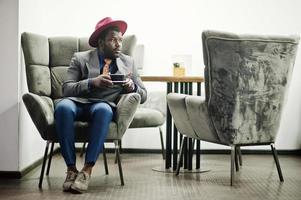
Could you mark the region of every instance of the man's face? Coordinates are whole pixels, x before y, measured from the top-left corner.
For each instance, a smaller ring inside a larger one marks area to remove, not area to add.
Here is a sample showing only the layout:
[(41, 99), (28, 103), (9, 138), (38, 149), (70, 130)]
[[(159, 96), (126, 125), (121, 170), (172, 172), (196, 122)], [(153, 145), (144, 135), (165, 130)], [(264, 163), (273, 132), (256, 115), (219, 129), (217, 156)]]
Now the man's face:
[(122, 42), (123, 38), (121, 32), (112, 30), (110, 30), (107, 34), (104, 41), (103, 48), (104, 53), (105, 57), (113, 59), (119, 57), (121, 52)]

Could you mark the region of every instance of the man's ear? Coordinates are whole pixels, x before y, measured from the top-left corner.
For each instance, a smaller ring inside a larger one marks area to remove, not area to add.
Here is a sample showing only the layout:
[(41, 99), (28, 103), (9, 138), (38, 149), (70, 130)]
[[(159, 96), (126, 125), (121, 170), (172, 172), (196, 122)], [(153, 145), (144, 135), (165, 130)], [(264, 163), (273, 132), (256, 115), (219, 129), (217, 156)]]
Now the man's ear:
[(98, 41), (98, 48), (99, 46), (102, 50), (104, 46), (104, 41), (100, 39)]

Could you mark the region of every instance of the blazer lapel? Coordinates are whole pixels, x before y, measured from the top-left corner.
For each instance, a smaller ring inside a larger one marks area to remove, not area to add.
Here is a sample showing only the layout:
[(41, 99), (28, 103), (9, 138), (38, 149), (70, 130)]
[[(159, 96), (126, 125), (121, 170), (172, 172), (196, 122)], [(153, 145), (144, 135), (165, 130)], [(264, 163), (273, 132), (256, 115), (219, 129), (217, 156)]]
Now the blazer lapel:
[(126, 65), (121, 57), (120, 57), (116, 59), (116, 65), (117, 63), (118, 72), (116, 73), (125, 74), (129, 74), (130, 72), (130, 68)]
[(86, 61), (86, 66), (88, 70), (88, 76), (89, 78), (98, 76), (100, 73), (99, 62), (97, 50), (93, 50), (92, 52), (91, 50), (90, 56), (87, 62)]

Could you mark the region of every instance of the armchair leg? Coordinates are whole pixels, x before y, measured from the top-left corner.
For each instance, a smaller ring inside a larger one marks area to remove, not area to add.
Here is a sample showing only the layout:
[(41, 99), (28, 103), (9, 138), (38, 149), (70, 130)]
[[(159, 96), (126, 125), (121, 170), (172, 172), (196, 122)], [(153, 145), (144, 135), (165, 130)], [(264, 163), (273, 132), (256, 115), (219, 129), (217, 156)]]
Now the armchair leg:
[(239, 163), (239, 165), (242, 166), (242, 156), (240, 146), (237, 147), (237, 148)]
[[(119, 147), (119, 151), (121, 155), (122, 149), (122, 145), (121, 141), (122, 140), (118, 141)], [(115, 150), (115, 160), (114, 162), (116, 165), (117, 161), (117, 153)]]
[(236, 146), (235, 149), (235, 165), (236, 171), (239, 171), (239, 159), (238, 156), (239, 158), (238, 148), (240, 147)]
[(54, 146), (54, 142), (51, 143), (50, 153), (49, 157), (48, 164), (46, 172), (47, 177), (49, 174), (50, 168), (52, 159)]
[(85, 152), (86, 144), (86, 142), (84, 142), (81, 150), (80, 157), (82, 157)]
[(124, 183), (123, 174), (121, 163), (119, 149), (119, 140), (114, 140), (115, 146), (116, 155), (116, 159), (118, 164), (119, 172), (121, 184), (123, 187)]
[(183, 147), (186, 142), (187, 138), (185, 135), (182, 140), (179, 154), (177, 166), (176, 170), (176, 174), (174, 175), (178, 176), (179, 174), (180, 169), (181, 165), (181, 161), (183, 157)]
[(277, 151), (273, 142), (271, 145), (271, 148), (273, 155), (276, 165), (280, 181), (283, 182), (284, 182), (284, 181), (283, 177), (282, 172), (278, 158)]
[(163, 160), (165, 160), (165, 151), (163, 137), (162, 129), (160, 126), (159, 129), (160, 135), (161, 147)]
[(234, 169), (235, 155), (235, 147), (236, 149), (235, 145), (232, 145), (231, 148), (231, 163), (230, 178), (230, 184), (232, 187), (234, 180)]
[(44, 155), (43, 162), (40, 175), (39, 183), (39, 187), (41, 190), (42, 186), (42, 185), (44, 174), (46, 163), (49, 146), (49, 143), (51, 142), (47, 141), (46, 144)]
[(104, 145), (103, 150), (103, 157), (104, 161), (105, 173), (107, 176), (109, 174), (107, 162), (106, 151), (105, 153), (106, 150)]

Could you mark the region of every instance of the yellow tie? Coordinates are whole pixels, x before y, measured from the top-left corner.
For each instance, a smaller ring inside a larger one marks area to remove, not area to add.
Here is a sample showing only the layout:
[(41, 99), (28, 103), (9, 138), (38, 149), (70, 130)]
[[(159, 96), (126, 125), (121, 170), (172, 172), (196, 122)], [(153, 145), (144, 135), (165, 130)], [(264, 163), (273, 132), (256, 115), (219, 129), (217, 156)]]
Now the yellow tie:
[(105, 64), (103, 67), (103, 73), (101, 74), (108, 75), (109, 75), (110, 71), (109, 67), (110, 69), (110, 65), (112, 61), (113, 60), (105, 58), (104, 60)]

